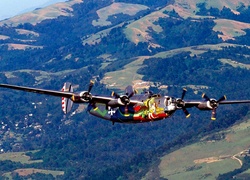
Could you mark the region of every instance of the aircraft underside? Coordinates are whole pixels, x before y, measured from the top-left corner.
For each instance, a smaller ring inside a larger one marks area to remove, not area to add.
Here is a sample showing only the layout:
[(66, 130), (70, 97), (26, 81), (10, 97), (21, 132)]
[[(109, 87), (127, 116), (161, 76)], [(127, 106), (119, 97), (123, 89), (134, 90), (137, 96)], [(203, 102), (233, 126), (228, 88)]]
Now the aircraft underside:
[(167, 112), (167, 113), (162, 109), (158, 109), (154, 107), (148, 107), (139, 105), (137, 106), (128, 106), (124, 107), (124, 106), (113, 108), (109, 106), (108, 107), (104, 104), (98, 103), (99, 104), (95, 104), (95, 106), (89, 105), (88, 109), (89, 113), (93, 115), (113, 122), (126, 123), (139, 123), (162, 120), (169, 117), (174, 111)]

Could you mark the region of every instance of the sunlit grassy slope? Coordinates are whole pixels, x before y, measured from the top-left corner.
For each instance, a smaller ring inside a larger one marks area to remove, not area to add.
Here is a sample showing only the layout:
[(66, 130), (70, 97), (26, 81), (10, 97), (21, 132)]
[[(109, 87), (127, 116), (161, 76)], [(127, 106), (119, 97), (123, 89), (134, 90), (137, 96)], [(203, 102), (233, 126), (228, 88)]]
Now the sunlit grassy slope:
[[(232, 171), (237, 168), (240, 168), (242, 164), (242, 156), (245, 152), (244, 151), (249, 149), (250, 145), (250, 118), (239, 124), (235, 125), (230, 128), (208, 136), (202, 139), (198, 142), (184, 147), (173, 152), (161, 158), (161, 161), (158, 167), (160, 172), (160, 176), (171, 180), (178, 179), (216, 179), (220, 173), (221, 174)], [(244, 172), (243, 174), (248, 172)]]
[(1, 21), (0, 23), (0, 27), (1, 26), (5, 24), (13, 26), (16, 26), (21, 23), (30, 23), (34, 25), (46, 19), (54, 19), (58, 17), (59, 16), (69, 16), (73, 14), (69, 13), (73, 10), (71, 6), (75, 5), (73, 4), (84, 2), (81, 0), (74, 0), (70, 1), (64, 2), (54, 4), (47, 7), (23, 14), (19, 15), (9, 19)]
[[(197, 55), (201, 54), (210, 50), (220, 50), (224, 47), (231, 46), (231, 47), (236, 46), (240, 46), (240, 45), (225, 43), (220, 43), (222, 44), (211, 45), (211, 44), (195, 46), (188, 47), (171, 50), (158, 53), (152, 56), (141, 56), (136, 58), (136, 60), (124, 66), (124, 68), (120, 70), (108, 72), (106, 73), (104, 78), (102, 79), (102, 83), (106, 84), (108, 88), (124, 90), (127, 85), (130, 84), (138, 87), (136, 88), (139, 89), (147, 88), (147, 86), (152, 82), (144, 82), (144, 86), (140, 86), (139, 84), (143, 83), (142, 79), (143, 77), (142, 75), (137, 73), (138, 69), (142, 67), (143, 67), (143, 63), (145, 59), (152, 58), (168, 58), (178, 54), (182, 52), (191, 52), (191, 55)], [(238, 66), (246, 67), (248, 66), (243, 64), (237, 63), (239, 64), (234, 64), (235, 67), (240, 67)], [(230, 63), (232, 64), (231, 60), (227, 60), (227, 61), (222, 60), (224, 64), (225, 63)], [(105, 64), (106, 67), (109, 64)]]

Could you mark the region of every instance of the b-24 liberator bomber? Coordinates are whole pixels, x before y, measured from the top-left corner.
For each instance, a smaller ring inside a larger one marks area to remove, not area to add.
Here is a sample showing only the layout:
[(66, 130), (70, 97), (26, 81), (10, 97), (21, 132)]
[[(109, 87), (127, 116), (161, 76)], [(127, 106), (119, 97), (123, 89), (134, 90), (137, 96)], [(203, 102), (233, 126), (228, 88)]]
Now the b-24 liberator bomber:
[(73, 92), (73, 87), (70, 83), (66, 82), (63, 87), (61, 91), (41, 89), (7, 84), (0, 84), (0, 87), (7, 88), (48, 95), (60, 97), (62, 98), (62, 109), (65, 114), (70, 112), (74, 103), (86, 103), (88, 112), (93, 115), (103, 119), (108, 120), (114, 123), (140, 123), (149, 122), (166, 119), (172, 115), (178, 110), (182, 110), (188, 118), (190, 114), (187, 109), (190, 108), (195, 107), (201, 110), (206, 110), (212, 112), (211, 119), (214, 120), (216, 119), (216, 111), (219, 105), (232, 104), (246, 103), (250, 103), (250, 100), (227, 100), (225, 95), (218, 99), (210, 98), (205, 94), (202, 95), (203, 99), (201, 100), (184, 100), (185, 95), (187, 90), (183, 88), (182, 96), (179, 98), (174, 97), (165, 95), (155, 94), (149, 91), (147, 91), (139, 95), (136, 90), (130, 85), (126, 87), (124, 94), (120, 95), (116, 93), (112, 93), (110, 96), (96, 95), (92, 95), (91, 90), (95, 81), (90, 81), (88, 90), (84, 91), (77, 92)]

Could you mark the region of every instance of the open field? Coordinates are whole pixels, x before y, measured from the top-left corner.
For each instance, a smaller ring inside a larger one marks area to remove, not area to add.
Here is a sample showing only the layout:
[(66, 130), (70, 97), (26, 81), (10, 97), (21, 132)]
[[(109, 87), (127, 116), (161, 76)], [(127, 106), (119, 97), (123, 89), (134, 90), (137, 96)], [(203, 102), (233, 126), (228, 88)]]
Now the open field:
[(1, 35), (0, 36), (0, 40), (5, 40), (11, 38), (9, 36)]
[(87, 44), (92, 45), (94, 45), (100, 43), (102, 39), (103, 38), (109, 35), (110, 31), (115, 28), (121, 27), (125, 24), (123, 23), (121, 23), (117, 25), (107, 29), (105, 29), (96, 33), (86, 36), (88, 37), (81, 38), (83, 39), (82, 42), (83, 45)]
[(216, 19), (218, 20), (214, 20), (214, 21), (216, 24), (214, 28), (212, 29), (216, 32), (220, 32), (223, 34), (219, 35), (217, 35), (225, 41), (230, 39), (235, 40), (235, 37), (241, 36), (246, 34), (245, 29), (249, 29), (250, 28), (250, 24), (249, 23), (245, 23), (231, 20), (223, 19)]
[(126, 29), (125, 28), (125, 32), (127, 39), (128, 39), (136, 44), (137, 44), (140, 42), (148, 42), (152, 39), (148, 32), (149, 32), (149, 28), (150, 28), (156, 32), (158, 32), (158, 33), (162, 31), (162, 27), (158, 25), (154, 24), (154, 22), (158, 21), (160, 17), (161, 18), (169, 16), (165, 14), (161, 11), (157, 11), (157, 12), (152, 13), (142, 18), (141, 18), (137, 21), (135, 21), (128, 25)]
[(180, 53), (187, 52), (191, 52), (191, 54), (192, 56), (201, 54), (206, 52), (210, 50), (220, 50), (224, 47), (228, 47), (229, 46), (234, 47), (239, 46), (239, 45), (227, 43), (222, 43), (218, 44), (214, 44), (216, 45), (210, 44), (206, 44), (197, 46), (193, 46), (181, 48), (176, 49), (168, 51), (158, 53), (151, 57), (154, 58), (167, 58), (176, 55)]
[(18, 173), (20, 177), (21, 176), (26, 176), (36, 173), (48, 174), (46, 175), (50, 174), (55, 178), (57, 176), (64, 175), (64, 172), (63, 171), (59, 171), (45, 170), (41, 169), (29, 168), (22, 168), (24, 169), (19, 169), (15, 170), (12, 172), (5, 173), (3, 176), (6, 177), (10, 179), (12, 179), (12, 175), (10, 174), (14, 173)]
[[(41, 160), (30, 160), (30, 157), (24, 154), (27, 152), (10, 152), (8, 153), (4, 153), (0, 154), (0, 161), (10, 160), (14, 162), (19, 162), (23, 164), (28, 164), (39, 163), (43, 161)], [(34, 152), (36, 151), (32, 151), (30, 152)]]
[[(104, 78), (102, 79), (102, 83), (106, 84), (108, 88), (115, 89), (119, 89), (124, 90), (127, 85), (132, 84), (133, 86), (133, 81), (140, 80), (142, 79), (142, 75), (140, 75), (136, 73), (138, 69), (142, 67), (142, 64), (145, 59), (149, 57), (147, 56), (141, 56), (143, 57), (138, 57), (137, 60), (134, 61), (128, 64), (124, 67), (124, 69), (112, 72), (110, 72), (106, 73)], [(119, 77), (118, 79), (116, 78)]]
[(138, 4), (120, 3), (113, 3), (111, 5), (98, 10), (97, 9), (97, 13), (99, 17), (99, 19), (98, 20), (94, 20), (92, 23), (92, 25), (97, 26), (104, 26), (111, 25), (111, 22), (106, 19), (110, 18), (108, 17), (113, 15), (122, 13), (123, 14), (132, 15), (130, 16), (134, 15), (140, 11), (145, 10), (149, 7), (142, 5)]
[(202, 139), (198, 142), (191, 145), (186, 146), (163, 157), (159, 166), (161, 176), (171, 180), (174, 179), (215, 179), (219, 175), (233, 170), (241, 167), (241, 153), (245, 150), (250, 149), (250, 120), (248, 120), (216, 134), (216, 137), (221, 137), (221, 139), (213, 140), (213, 138), (208, 136)]
[[(10, 153), (6, 153), (0, 154), (0, 161), (10, 160), (14, 162), (19, 162), (23, 164), (30, 164), (37, 163), (41, 163), (44, 161), (40, 160), (30, 160), (30, 157), (24, 154), (28, 153), (26, 152), (12, 152)], [(50, 174), (54, 177), (61, 175), (64, 175), (64, 171), (57, 171), (40, 169), (30, 168), (23, 168), (21, 169), (17, 169), (12, 172), (9, 172), (2, 175), (7, 178), (12, 179), (12, 174), (18, 173), (21, 176), (25, 176), (30, 175), (34, 173)], [(37, 152), (35, 151), (29, 151), (32, 152)]]
[(43, 46), (37, 46), (22, 44), (18, 44), (11, 43), (7, 44), (4, 44), (8, 46), (8, 50), (18, 50), (33, 49), (43, 49)]
[(229, 64), (234, 67), (237, 67), (250, 69), (250, 65), (248, 64), (239, 63), (239, 62), (229, 59), (219, 59), (222, 63)]

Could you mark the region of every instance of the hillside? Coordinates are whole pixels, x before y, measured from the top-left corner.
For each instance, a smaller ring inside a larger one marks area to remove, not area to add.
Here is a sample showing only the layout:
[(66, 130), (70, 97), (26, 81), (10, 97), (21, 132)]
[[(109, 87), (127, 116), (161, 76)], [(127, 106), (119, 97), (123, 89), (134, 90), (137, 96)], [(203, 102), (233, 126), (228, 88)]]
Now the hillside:
[[(185, 146), (162, 157), (160, 162), (158, 166), (154, 170), (150, 170), (144, 179), (151, 179), (152, 176), (156, 177), (157, 176), (162, 177), (168, 179), (185, 179), (183, 178), (192, 179), (215, 179), (219, 176), (231, 172), (233, 173), (231, 175), (238, 179), (243, 178), (249, 178), (248, 170), (250, 169), (249, 165), (246, 170), (239, 170), (244, 166), (246, 157), (250, 157), (249, 148), (250, 147), (249, 140), (249, 132), (250, 122), (248, 118), (246, 120), (231, 127), (222, 131), (205, 136), (200, 139), (195, 143)], [(232, 172), (238, 168), (238, 172)], [(151, 174), (157, 172), (160, 174)]]
[(48, 6), (44, 8), (39, 8), (31, 12), (26, 13), (4, 20), (3, 19), (0, 23), (0, 26), (6, 25), (14, 27), (18, 26), (20, 24), (29, 23), (35, 25), (40, 22), (47, 19), (54, 19), (58, 17), (59, 16), (69, 16), (73, 15), (69, 12), (73, 11), (72, 6), (75, 4), (80, 3), (83, 1), (81, 0), (71, 0), (67, 2), (58, 3)]
[[(180, 98), (183, 86), (188, 89), (186, 99), (200, 99), (203, 91), (211, 97), (219, 98), (226, 93), (229, 100), (250, 98), (249, 76), (250, 52), (250, 21), (248, 17), (250, 4), (248, 0), (242, 1), (227, 0), (222, 2), (169, 0), (160, 1), (146, 0), (103, 0), (71, 0), (64, 3), (60, 3), (0, 22), (0, 71), (1, 83), (6, 83), (50, 89), (60, 90), (64, 82), (72, 82), (75, 91), (88, 89), (89, 79), (95, 79), (93, 94), (111, 94), (112, 90), (122, 94), (127, 84), (132, 84), (141, 92), (146, 89)], [(27, 176), (22, 178), (53, 178), (57, 176), (63, 179), (97, 179), (101, 177), (109, 179), (137, 179), (151, 175), (168, 178), (173, 165), (168, 171), (164, 169), (164, 158), (159, 162), (166, 153), (174, 153), (171, 147), (177, 149), (188, 143), (198, 141), (211, 132), (218, 132), (214, 136), (223, 132), (222, 129), (228, 128), (246, 118), (249, 109), (248, 105), (219, 106), (217, 121), (210, 121), (211, 113), (190, 109), (191, 118), (187, 119), (180, 110), (169, 119), (153, 123), (134, 125), (115, 124), (95, 118), (85, 113), (86, 106), (74, 105), (72, 113), (64, 116), (61, 111), (61, 102), (59, 98), (0, 89), (1, 109), (0, 151), (10, 157), (1, 161), (0, 174), (7, 177), (22, 176), (21, 172), (27, 172)], [(230, 165), (223, 173), (229, 172), (241, 167), (235, 161), (228, 158), (246, 149), (247, 144), (241, 143), (240, 148), (229, 153), (230, 146), (222, 143), (223, 138), (210, 144), (203, 139), (202, 145), (214, 145), (214, 149), (226, 146), (219, 154), (200, 155), (189, 161), (207, 158), (212, 160), (225, 155), (229, 155), (221, 163)], [(27, 164), (13, 159), (12, 152), (19, 152), (33, 163)], [(192, 167), (202, 174), (206, 164), (194, 165)], [(159, 174), (149, 174), (152, 164)], [(203, 147), (197, 147), (197, 152), (203, 151)]]

